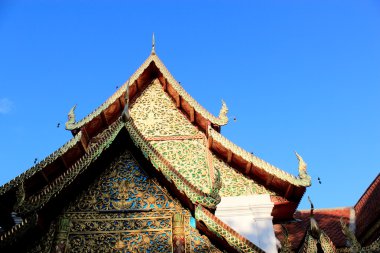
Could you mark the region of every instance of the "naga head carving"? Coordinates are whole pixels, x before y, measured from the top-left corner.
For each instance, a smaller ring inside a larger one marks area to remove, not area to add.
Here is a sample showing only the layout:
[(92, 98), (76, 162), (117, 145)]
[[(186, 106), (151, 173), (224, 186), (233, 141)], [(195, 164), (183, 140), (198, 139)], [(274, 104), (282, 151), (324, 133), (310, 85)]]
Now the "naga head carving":
[(219, 119), (227, 122), (228, 120), (227, 114), (228, 112), (228, 108), (224, 100), (222, 100), (222, 106), (219, 113)]
[(305, 181), (305, 182), (309, 187), (311, 184), (311, 178), (307, 173), (307, 165), (304, 161), (302, 157), (296, 152), (295, 153), (295, 154), (299, 162), (298, 168), (299, 174), (299, 178)]
[(68, 119), (65, 125), (66, 127), (66, 129), (70, 130), (71, 128), (70, 126), (74, 124), (75, 122), (75, 110), (77, 105), (74, 105), (70, 110), (68, 114)]
[(18, 187), (16, 191), (16, 202), (14, 206), (15, 211), (16, 210), (21, 206), (22, 206), (25, 200), (25, 195), (24, 182), (22, 182)]

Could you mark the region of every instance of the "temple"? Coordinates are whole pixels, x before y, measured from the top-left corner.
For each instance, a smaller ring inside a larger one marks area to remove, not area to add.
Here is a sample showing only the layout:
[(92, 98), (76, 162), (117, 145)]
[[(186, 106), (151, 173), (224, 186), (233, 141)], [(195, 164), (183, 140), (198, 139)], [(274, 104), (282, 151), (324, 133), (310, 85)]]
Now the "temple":
[(311, 181), (306, 169), (306, 164), (299, 154), (295, 153), (295, 163), (298, 159), (299, 175), (292, 175), (274, 166), (236, 145), (220, 133), (222, 127), (228, 123), (228, 109), (224, 100), (218, 116), (212, 115), (190, 96), (174, 78), (157, 56), (153, 39), (151, 52), (147, 59), (125, 83), (101, 105), (83, 119), (76, 121), (75, 106), (70, 110), (66, 127), (74, 137), (46, 158), (0, 188), (0, 252), (230, 252), (380, 252), (380, 209), (376, 202), (380, 197), (380, 175), (376, 178), (363, 196), (353, 208), (322, 210), (314, 209), (312, 202), (310, 211), (296, 211), (297, 207)]

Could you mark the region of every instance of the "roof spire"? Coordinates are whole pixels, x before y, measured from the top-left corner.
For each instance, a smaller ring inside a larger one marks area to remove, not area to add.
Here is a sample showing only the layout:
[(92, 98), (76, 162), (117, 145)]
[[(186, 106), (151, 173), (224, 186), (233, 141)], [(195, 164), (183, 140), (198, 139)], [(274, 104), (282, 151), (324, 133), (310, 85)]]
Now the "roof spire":
[(154, 55), (155, 53), (155, 37), (153, 32), (152, 39), (152, 47), (151, 54)]

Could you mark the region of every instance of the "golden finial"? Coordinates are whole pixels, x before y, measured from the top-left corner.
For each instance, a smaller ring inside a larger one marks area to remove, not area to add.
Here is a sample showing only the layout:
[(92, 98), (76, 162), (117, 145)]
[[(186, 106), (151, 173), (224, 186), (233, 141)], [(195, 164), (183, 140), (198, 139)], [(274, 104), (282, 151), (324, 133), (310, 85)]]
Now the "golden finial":
[(155, 37), (153, 32), (152, 39), (152, 47), (151, 54), (154, 55), (155, 53)]

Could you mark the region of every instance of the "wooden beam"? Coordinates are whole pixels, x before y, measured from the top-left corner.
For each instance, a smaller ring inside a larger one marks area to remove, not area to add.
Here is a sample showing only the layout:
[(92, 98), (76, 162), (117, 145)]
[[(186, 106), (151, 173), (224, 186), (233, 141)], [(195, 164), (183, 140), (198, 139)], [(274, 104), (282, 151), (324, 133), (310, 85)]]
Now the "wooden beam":
[(120, 96), (118, 99), (121, 110), (123, 110), (124, 106), (123, 100), (125, 99), (123, 99), (124, 97), (125, 96)]
[(228, 150), (227, 157), (227, 163), (231, 163), (231, 162), (233, 155), (232, 151), (230, 150)]
[(43, 170), (41, 170), (41, 173), (47, 184), (48, 182), (49, 184), (49, 179), (48, 178)]
[(168, 84), (167, 81), (167, 80), (165, 77), (163, 85), (163, 89), (166, 93)]
[(83, 127), (81, 128), (82, 134), (81, 139), (80, 141), (82, 145), (81, 145), (85, 152), (87, 153), (89, 139), (90, 139), (86, 130), (85, 127)]
[(289, 184), (285, 194), (285, 197), (287, 200), (292, 193), (293, 191), (293, 188), (291, 184)]
[(179, 108), (181, 107), (181, 97), (178, 93), (177, 95), (176, 102), (176, 107)]
[(68, 169), (69, 167), (66, 161), (63, 156), (63, 155), (60, 157), (62, 162), (64, 165), (65, 169)]
[(266, 181), (266, 185), (269, 186), (273, 180), (274, 178), (274, 176), (272, 175), (270, 176), (268, 176)]
[(195, 111), (193, 107), (191, 107), (190, 112), (190, 116), (189, 114), (190, 118), (190, 122), (194, 123), (195, 119)]
[(101, 117), (102, 121), (104, 121), (107, 126), (109, 126), (109, 123), (104, 112), (104, 109), (101, 113)]
[(136, 79), (134, 83), (136, 88), (136, 93), (139, 91), (138, 80)]
[(210, 150), (212, 148), (213, 140), (211, 136), (208, 136), (207, 142), (207, 146)]
[(247, 174), (248, 175), (252, 167), (252, 163), (251, 162), (247, 162), (245, 170), (245, 174)]

